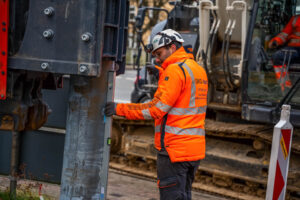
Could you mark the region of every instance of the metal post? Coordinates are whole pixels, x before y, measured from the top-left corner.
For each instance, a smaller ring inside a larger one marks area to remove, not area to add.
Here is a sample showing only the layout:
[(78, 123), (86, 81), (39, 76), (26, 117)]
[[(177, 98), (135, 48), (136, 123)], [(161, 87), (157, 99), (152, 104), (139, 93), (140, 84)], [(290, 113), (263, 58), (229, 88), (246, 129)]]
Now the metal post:
[(114, 61), (103, 61), (101, 76), (96, 78), (77, 76), (72, 76), (70, 82), (70, 87), (68, 111), (63, 165), (60, 200), (98, 199), (97, 200), (105, 198), (107, 180), (109, 153), (109, 140), (111, 120), (103, 116), (103, 109), (106, 103), (107, 99), (113, 96), (110, 92), (114, 90), (113, 86), (114, 76), (108, 76), (110, 70), (114, 68)]
[(16, 131), (12, 131), (11, 157), (10, 166), (10, 199), (15, 200), (16, 198), (17, 179), (18, 170), (19, 160), (19, 155), (20, 137), (20, 133)]
[(267, 189), (266, 200), (274, 200), (272, 199), (284, 200), (286, 191), (287, 179), (289, 166), (289, 162), (291, 150), (293, 130), (293, 127), (289, 121), (290, 115), (290, 105), (283, 105), (282, 108), (280, 121), (275, 125), (273, 135), (271, 156), (269, 168), (268, 182)]
[[(291, 62), (292, 54), (298, 52), (295, 50), (281, 50), (284, 51), (289, 52), (289, 56), (288, 61), (286, 68), (284, 66), (285, 63), (283, 63), (280, 76), (280, 81), (282, 85), (283, 83), (284, 89), (286, 86), (286, 81), (289, 80), (289, 70)], [(285, 72), (285, 74), (283, 77), (283, 73)]]
[[(110, 150), (111, 138), (112, 118), (113, 117), (104, 117), (105, 128), (104, 137), (104, 148), (106, 151), (104, 152), (103, 159), (103, 170), (102, 170), (100, 175), (101, 179), (101, 193), (100, 200), (102, 200), (106, 199), (107, 189), (108, 174), (109, 166)], [(107, 102), (112, 101), (113, 101), (114, 97), (115, 76), (115, 72), (114, 71), (110, 71), (109, 73), (108, 71), (108, 83), (107, 98)]]

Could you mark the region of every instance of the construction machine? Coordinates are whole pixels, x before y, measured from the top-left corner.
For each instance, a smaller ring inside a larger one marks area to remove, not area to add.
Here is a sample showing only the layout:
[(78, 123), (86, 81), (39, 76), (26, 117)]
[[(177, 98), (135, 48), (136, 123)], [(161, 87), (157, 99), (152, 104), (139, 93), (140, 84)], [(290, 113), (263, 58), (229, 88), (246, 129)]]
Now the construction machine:
[[(22, 1), (10, 0), (0, 0), (0, 131), (0, 174), (10, 174), (10, 199), (16, 199), (17, 180), (21, 177), (28, 177), (30, 173), (34, 179), (61, 183), (60, 199), (105, 199), (106, 193), (110, 140), (111, 118), (104, 117), (102, 110), (106, 102), (113, 100), (114, 82), (115, 74), (123, 73), (125, 69), (126, 42), (128, 27), (129, 0), (115, 0), (82, 0), (78, 1), (68, 0), (53, 1), (37, 0), (26, 0)], [(64, 112), (68, 109), (67, 120), (63, 119), (66, 136), (63, 141), (58, 139), (57, 131), (45, 131), (37, 130), (45, 124), (52, 108), (48, 104), (60, 105), (63, 101)], [(63, 87), (63, 83), (67, 83), (67, 100), (59, 99), (59, 90)], [(55, 91), (49, 96), (54, 101), (46, 102), (43, 96), (43, 90), (50, 90)], [(47, 179), (46, 174), (50, 175)]]
[[(276, 1), (262, 0), (229, 0), (225, 1), (217, 0), (202, 0), (198, 1), (180, 1), (172, 2), (173, 6), (166, 19), (153, 26), (149, 41), (160, 31), (170, 28), (179, 32), (185, 41), (182, 45), (192, 45), (195, 59), (200, 65), (206, 69), (209, 81), (208, 102), (206, 124), (206, 158), (202, 160), (194, 184), (194, 188), (238, 199), (260, 199), (265, 197), (269, 163), (271, 150), (273, 127), (280, 117), (280, 109), (283, 104), (291, 105), (291, 123), (296, 127), (292, 145), (292, 151), (287, 190), (287, 199), (300, 199), (300, 137), (298, 129), (300, 125), (300, 93), (299, 89), (300, 63), (289, 60), (290, 51), (286, 53), (287, 67), (292, 86), (282, 89), (276, 79), (271, 57), (275, 50), (268, 48), (268, 42), (282, 30), (292, 16), (299, 13), (300, 1), (292, 0), (280, 0)], [(155, 173), (149, 174), (151, 170), (155, 169), (156, 152), (153, 145), (153, 137), (154, 131), (152, 121), (130, 121), (115, 117), (113, 125), (115, 136), (122, 135), (122, 139), (116, 146), (116, 153), (112, 158), (111, 167), (142, 175), (155, 177)], [(138, 70), (135, 88), (132, 94), (132, 102), (137, 103), (151, 100), (156, 90), (158, 77), (153, 72), (155, 63), (152, 55), (147, 55), (146, 66), (140, 67), (139, 60), (141, 54), (138, 52), (135, 65)], [(147, 11), (153, 9), (165, 12), (165, 10), (157, 8), (140, 8), (137, 17), (137, 33), (143, 33), (141, 22), (145, 19)], [(139, 35), (137, 42), (141, 47), (140, 52), (144, 48), (145, 44)]]
[[(1, 128), (0, 141), (4, 141), (0, 148), (0, 174), (9, 174), (9, 166), (14, 170), (10, 172), (13, 185), (16, 172), (21, 170), (17, 166), (21, 164), (25, 174), (31, 174), (32, 179), (61, 183), (63, 198), (75, 194), (79, 196), (101, 198), (105, 193), (106, 174), (104, 169), (108, 163), (108, 150), (110, 149), (110, 167), (128, 173), (146, 177), (156, 178), (156, 151), (154, 147), (154, 125), (152, 120), (139, 121), (129, 120), (119, 117), (113, 117), (112, 135), (106, 135), (110, 120), (102, 116), (102, 108), (107, 99), (111, 99), (113, 87), (113, 73), (119, 65), (122, 72), (127, 25), (127, 18), (122, 11), (128, 6), (128, 1), (69, 1), (51, 2), (28, 0), (23, 4), (11, 0), (10, 25), (9, 44), (7, 86), (0, 85), (0, 93), (7, 96), (6, 100), (0, 100), (0, 112)], [(153, 27), (150, 39), (158, 32), (167, 28), (172, 28), (180, 33), (185, 41), (184, 45), (192, 45), (195, 58), (206, 70), (209, 80), (209, 88), (206, 127), (206, 158), (202, 160), (195, 177), (193, 188), (233, 199), (261, 199), (265, 197), (274, 123), (278, 121), (282, 104), (290, 104), (292, 108), (291, 115), (291, 123), (295, 126), (287, 189), (286, 199), (300, 199), (300, 137), (298, 129), (300, 123), (299, 110), (299, 64), (293, 62), (288, 68), (293, 87), (282, 90), (277, 82), (270, 58), (274, 51), (267, 48), (267, 42), (283, 28), (291, 16), (298, 13), (298, 0), (184, 0), (172, 2), (174, 7), (170, 12), (160, 8), (141, 7), (136, 18), (138, 31), (142, 33), (145, 13), (151, 10), (167, 13), (167, 18)], [(157, 86), (153, 58), (148, 54), (145, 70), (144, 81), (138, 81), (137, 90), (141, 96), (146, 95), (150, 100)], [(86, 185), (93, 186), (88, 189), (79, 186), (78, 181), (83, 181)], [(12, 131), (16, 137), (11, 145), (11, 136), (8, 131)], [(19, 152), (17, 146), (21, 149), (20, 159), (14, 152)], [(141, 35), (137, 39), (143, 50)], [(48, 116), (49, 109), (44, 102), (50, 106), (52, 113)], [(10, 153), (13, 159), (9, 164)], [(3, 88), (7, 88), (7, 92), (3, 93)], [(136, 103), (142, 100), (138, 97)], [(85, 176), (79, 176), (83, 171)]]

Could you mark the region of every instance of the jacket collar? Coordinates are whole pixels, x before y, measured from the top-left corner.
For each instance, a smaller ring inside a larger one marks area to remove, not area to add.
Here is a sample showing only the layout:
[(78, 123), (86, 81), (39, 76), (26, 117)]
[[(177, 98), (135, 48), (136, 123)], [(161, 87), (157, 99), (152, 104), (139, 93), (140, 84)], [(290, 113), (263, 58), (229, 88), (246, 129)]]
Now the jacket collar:
[(190, 59), (194, 59), (194, 57), (192, 53), (191, 47), (190, 45), (188, 46), (181, 47), (177, 50), (164, 61), (161, 66), (164, 69), (166, 69), (168, 65), (173, 64), (178, 62), (182, 62), (183, 60)]

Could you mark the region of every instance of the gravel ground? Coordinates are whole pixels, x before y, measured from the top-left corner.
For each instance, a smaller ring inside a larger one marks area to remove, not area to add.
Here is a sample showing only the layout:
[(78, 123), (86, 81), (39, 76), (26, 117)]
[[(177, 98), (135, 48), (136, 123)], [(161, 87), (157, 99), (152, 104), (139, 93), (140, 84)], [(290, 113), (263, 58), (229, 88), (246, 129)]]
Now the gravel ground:
[[(145, 180), (137, 178), (138, 177), (129, 176), (110, 170), (109, 174), (108, 187), (108, 191), (107, 200), (159, 200), (159, 195), (156, 183), (151, 180)], [(42, 183), (42, 194), (49, 199), (54, 200), (59, 199), (60, 187), (59, 185), (44, 183)], [(20, 180), (18, 182), (18, 186), (22, 191), (26, 191), (33, 195), (37, 195), (40, 183), (32, 181), (28, 181)], [(203, 199), (208, 200), (218, 200), (225, 199), (218, 197), (207, 194), (203, 194), (199, 192), (193, 191), (193, 200), (199, 200)], [(0, 190), (3, 191), (8, 189), (9, 185), (9, 181), (8, 177), (4, 176), (0, 176)]]

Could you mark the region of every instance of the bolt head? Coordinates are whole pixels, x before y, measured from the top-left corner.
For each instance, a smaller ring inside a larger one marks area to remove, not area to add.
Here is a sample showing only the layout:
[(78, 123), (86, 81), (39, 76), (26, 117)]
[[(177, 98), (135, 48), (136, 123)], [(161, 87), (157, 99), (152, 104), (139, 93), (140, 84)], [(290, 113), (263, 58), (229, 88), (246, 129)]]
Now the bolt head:
[(43, 32), (43, 37), (47, 39), (51, 39), (54, 35), (54, 32), (50, 29), (48, 29)]
[(88, 68), (87, 67), (86, 65), (81, 65), (79, 69), (79, 72), (82, 73), (86, 72)]
[(54, 13), (54, 8), (53, 7), (49, 7), (45, 9), (44, 10), (44, 14), (48, 16), (52, 16)]
[(5, 75), (5, 72), (3, 71), (0, 73), (3, 75)]
[(82, 41), (86, 42), (90, 41), (90, 40), (92, 36), (91, 34), (87, 32), (87, 33), (82, 34), (82, 35), (81, 37)]
[(42, 63), (41, 66), (42, 69), (45, 70), (49, 67), (49, 64), (47, 63)]

